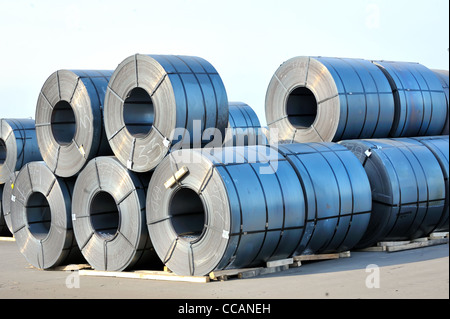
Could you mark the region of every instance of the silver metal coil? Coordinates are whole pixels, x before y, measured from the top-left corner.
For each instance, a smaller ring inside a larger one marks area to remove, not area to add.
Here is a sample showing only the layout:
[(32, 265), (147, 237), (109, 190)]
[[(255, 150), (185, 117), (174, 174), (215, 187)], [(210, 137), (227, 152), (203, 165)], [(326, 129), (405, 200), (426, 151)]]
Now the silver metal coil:
[(101, 270), (120, 271), (147, 263), (147, 266), (160, 263), (159, 259), (154, 253), (147, 230), (145, 211), (146, 192), (150, 176), (149, 174), (137, 174), (128, 170), (114, 157), (97, 157), (90, 161), (82, 171), (77, 178), (74, 190), (72, 206), (73, 216), (73, 226), (77, 242), (85, 259), (94, 269)]
[(41, 161), (42, 159), (37, 140), (35, 128), (35, 121), (32, 119), (1, 119), (0, 124), (0, 184), (3, 184), (9, 180), (14, 172), (19, 170), (27, 163), (34, 161)]
[(445, 185), (444, 176), (440, 164), (430, 149), (417, 140), (409, 138), (391, 139), (353, 140), (344, 141), (340, 143), (350, 149), (360, 160), (364, 167), (371, 184), (373, 205), (371, 217), (367, 230), (357, 247), (362, 248), (371, 246), (381, 241), (392, 240), (408, 240), (428, 236), (440, 223), (444, 217), (445, 193)]
[[(199, 57), (164, 55), (147, 55), (137, 54), (127, 58), (119, 64), (111, 78), (105, 98), (105, 129), (112, 149), (117, 158), (129, 169), (138, 172), (145, 172), (153, 170), (166, 155), (173, 149), (184, 147), (199, 147), (214, 142), (216, 146), (222, 145), (225, 131), (228, 123), (228, 102), (225, 87), (218, 73), (210, 63)], [(216, 128), (221, 136), (216, 140), (214, 133)]]
[(49, 76), (41, 89), (36, 106), (36, 128), (39, 147), (43, 159), (49, 167), (57, 176), (64, 177), (75, 176), (89, 160), (97, 156), (113, 155), (104, 131), (102, 114), (105, 93), (109, 79), (113, 71), (105, 70), (58, 70)]
[[(180, 150), (172, 153), (159, 164), (152, 177), (147, 194), (147, 218), (149, 233), (156, 251), (165, 265), (177, 274), (194, 275), (204, 275), (214, 270), (255, 266), (271, 260), (287, 258), (293, 255), (318, 251), (336, 251), (348, 249), (358, 242), (367, 225), (370, 215), (370, 185), (361, 165), (351, 152), (339, 145), (302, 145), (288, 145), (280, 151), (268, 146), (231, 147), (212, 150)], [(314, 179), (309, 176), (309, 169), (314, 171)], [(314, 207), (314, 200), (321, 201)], [(318, 166), (317, 160), (326, 167)]]
[(31, 265), (40, 269), (47, 269), (69, 263), (82, 263), (83, 259), (76, 243), (72, 227), (71, 214), (71, 206), (72, 192), (74, 180), (56, 177), (43, 161), (27, 163), (19, 172), (16, 178), (11, 199), (11, 218), (14, 237), (20, 251)]
[(229, 102), (229, 123), (225, 134), (224, 145), (225, 147), (235, 146), (264, 145), (268, 143), (267, 138), (256, 113), (248, 104), (241, 102)]
[[(1, 193), (1, 208), (3, 219), (3, 227), (7, 227), (8, 230), (4, 229), (4, 233), (9, 231), (9, 235), (13, 233), (11, 217), (11, 203), (12, 193), (17, 175), (18, 175), (19, 171), (14, 172), (14, 174), (11, 174), (9, 179), (3, 185), (3, 189)], [(0, 221), (0, 225), (2, 224)]]
[(380, 69), (369, 61), (358, 59), (317, 57), (295, 57), (283, 63), (277, 70), (270, 81), (266, 95), (265, 110), (268, 128), (278, 128), (280, 140), (293, 143), (304, 142), (321, 142), (336, 141), (353, 138), (388, 137), (394, 118), (394, 100), (391, 88), (388, 81)]
[(439, 135), (443, 131), (448, 114), (446, 98), (443, 87), (438, 77), (429, 69), (419, 63), (380, 61), (373, 61), (383, 72), (390, 83), (394, 97), (395, 103), (395, 115), (392, 129), (388, 137), (409, 137)]

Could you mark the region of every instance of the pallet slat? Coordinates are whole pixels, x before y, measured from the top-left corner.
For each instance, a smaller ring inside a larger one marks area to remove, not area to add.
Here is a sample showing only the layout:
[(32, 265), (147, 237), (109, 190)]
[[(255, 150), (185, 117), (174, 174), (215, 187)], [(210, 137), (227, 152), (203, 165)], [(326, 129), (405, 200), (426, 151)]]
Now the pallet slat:
[(180, 281), (187, 282), (204, 283), (209, 282), (210, 278), (206, 276), (184, 276), (176, 275), (172, 273), (161, 271), (143, 271), (123, 272), (107, 271), (85, 270), (80, 270), (79, 273), (80, 276), (90, 276), (113, 277), (120, 278), (143, 279), (155, 280), (172, 281)]

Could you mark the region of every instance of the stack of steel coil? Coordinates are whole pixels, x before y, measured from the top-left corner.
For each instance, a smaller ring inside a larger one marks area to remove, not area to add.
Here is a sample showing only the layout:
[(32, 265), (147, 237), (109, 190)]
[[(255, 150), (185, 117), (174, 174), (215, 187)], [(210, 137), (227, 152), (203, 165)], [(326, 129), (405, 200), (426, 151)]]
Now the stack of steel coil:
[(134, 54), (124, 59), (115, 70), (57, 70), (45, 82), (37, 100), (36, 121), (3, 119), (0, 128), (0, 190), (3, 194), (0, 231), (9, 229), (26, 259), (37, 268), (48, 269), (62, 264), (87, 261), (94, 269), (113, 271), (166, 266), (179, 275), (205, 275), (214, 270), (250, 267), (297, 255), (339, 252), (371, 246), (379, 241), (413, 239), (449, 229), (448, 71), (431, 70), (417, 63), (374, 61), (359, 59), (316, 57), (295, 57), (283, 63), (273, 76), (267, 89), (265, 107), (268, 129), (264, 128), (250, 106), (242, 102), (229, 102), (224, 84), (216, 69), (207, 60), (192, 56)]

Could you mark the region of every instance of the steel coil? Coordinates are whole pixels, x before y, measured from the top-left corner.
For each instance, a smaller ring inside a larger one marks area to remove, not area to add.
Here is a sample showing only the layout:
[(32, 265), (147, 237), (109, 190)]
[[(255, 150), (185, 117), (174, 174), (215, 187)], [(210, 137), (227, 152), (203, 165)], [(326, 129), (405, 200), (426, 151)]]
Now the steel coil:
[(41, 89), (36, 106), (36, 128), (39, 147), (43, 159), (56, 175), (62, 177), (69, 177), (77, 175), (87, 162), (94, 157), (104, 155), (113, 155), (105, 135), (102, 116), (103, 110), (104, 96), (112, 71), (104, 70), (58, 70), (49, 76)]
[(235, 146), (264, 145), (268, 143), (265, 133), (262, 128), (257, 115), (253, 109), (245, 103), (241, 102), (229, 102), (229, 123), (225, 134), (224, 145), (225, 147)]
[(3, 184), (9, 180), (11, 175), (16, 171), (20, 170), (25, 164), (34, 161), (41, 161), (42, 159), (38, 146), (35, 128), (35, 121), (32, 119), (2, 119), (0, 122), (0, 184)]
[(15, 239), (20, 251), (31, 265), (40, 269), (48, 269), (59, 265), (71, 263), (79, 263), (83, 260), (74, 237), (71, 218), (71, 202), (74, 179), (63, 179), (55, 176), (43, 161), (41, 162), (29, 162), (20, 170), (16, 178), (11, 200), (11, 217), (13, 232)]
[(387, 137), (391, 129), (394, 116), (394, 101), (392, 91), (388, 81), (381, 71), (369, 61), (358, 59), (318, 57), (295, 57), (283, 63), (274, 74), (269, 84), (266, 95), (265, 108), (267, 123), (270, 128), (278, 128), (280, 140), (291, 142), (305, 142), (336, 141), (353, 138)]
[[(165, 265), (177, 274), (194, 275), (204, 275), (214, 270), (255, 266), (271, 260), (281, 259), (308, 252), (348, 249), (359, 240), (369, 219), (366, 215), (370, 208), (370, 187), (362, 166), (348, 150), (340, 146), (320, 145), (303, 146), (293, 145), (282, 149), (289, 157), (296, 157), (303, 149), (306, 154), (314, 153), (326, 167), (315, 172), (317, 179), (312, 180), (305, 169), (283, 156), (280, 152), (268, 146), (231, 147), (212, 150), (183, 150), (172, 153), (156, 168), (149, 186), (147, 198), (147, 216), (149, 233), (156, 251)], [(339, 161), (344, 153), (350, 155), (348, 166)], [(314, 197), (324, 200), (325, 204), (319, 203), (317, 207), (313, 206)], [(329, 179), (331, 170), (336, 169), (335, 179)], [(319, 155), (316, 148), (322, 148), (325, 154)], [(352, 188), (340, 191), (336, 188), (345, 186)], [(326, 191), (331, 183), (334, 187), (332, 192)], [(311, 169), (317, 170), (317, 164), (311, 163)]]
[(445, 184), (445, 204), (444, 213), (440, 221), (437, 225), (435, 231), (449, 231), (449, 136), (419, 137), (414, 138), (423, 144), (430, 149), (435, 156), (439, 163), (441, 167), (444, 176)]
[(111, 78), (105, 98), (105, 128), (112, 149), (117, 158), (129, 169), (138, 172), (145, 172), (153, 170), (172, 148), (197, 147), (214, 142), (216, 146), (222, 145), (225, 131), (228, 123), (228, 102), (225, 87), (218, 73), (210, 63), (200, 57), (164, 55), (147, 55), (137, 54), (129, 57), (119, 64)]
[(434, 72), (441, 82), (446, 98), (447, 112), (447, 116), (444, 128), (441, 134), (444, 135), (449, 135), (449, 119), (450, 115), (449, 86), (449, 71), (447, 70), (431, 70)]
[(362, 248), (371, 246), (381, 241), (396, 240), (409, 240), (427, 236), (436, 229), (444, 215), (445, 189), (444, 175), (437, 159), (427, 147), (418, 141), (410, 138), (392, 139), (352, 140), (340, 142), (345, 146), (349, 148), (360, 160), (364, 167), (371, 184), (373, 205), (371, 217), (367, 230), (357, 247)]
[(298, 253), (305, 254), (315, 254), (350, 250), (360, 241), (369, 223), (371, 212), (371, 191), (369, 181), (363, 168), (356, 157), (347, 149), (339, 144), (329, 143), (308, 143), (301, 144), (280, 145), (279, 149), (294, 168), (302, 184), (307, 210), (305, 226), (305, 233), (298, 249)]
[(392, 129), (389, 136), (394, 137), (409, 137), (439, 135), (443, 131), (447, 115), (447, 106), (446, 99), (442, 84), (437, 76), (429, 69), (418, 63), (379, 61), (373, 61), (383, 72), (389, 81), (394, 95), (395, 105), (395, 114)]
[(119, 271), (131, 268), (144, 263), (152, 263), (159, 260), (155, 254), (148, 235), (145, 212), (146, 191), (150, 176), (146, 174), (137, 174), (128, 170), (114, 157), (97, 157), (90, 161), (78, 176), (75, 185), (72, 205), (74, 230), (77, 242), (85, 259), (93, 268), (98, 270)]
[[(13, 173), (15, 174), (11, 174), (9, 179), (3, 185), (3, 191), (1, 192), (1, 207), (3, 218), (3, 226), (6, 226), (10, 234), (12, 234), (13, 233), (11, 217), (11, 202), (13, 187), (14, 189), (15, 179), (20, 171), (17, 171)], [(6, 230), (5, 228), (4, 233)], [(2, 224), (1, 221), (0, 224)]]

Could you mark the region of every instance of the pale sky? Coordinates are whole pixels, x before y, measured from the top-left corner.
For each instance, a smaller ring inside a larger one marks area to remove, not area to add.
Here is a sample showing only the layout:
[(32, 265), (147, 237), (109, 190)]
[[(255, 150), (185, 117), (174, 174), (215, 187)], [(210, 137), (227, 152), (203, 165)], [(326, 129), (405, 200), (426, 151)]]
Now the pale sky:
[(13, 118), (34, 117), (37, 98), (42, 85), (50, 74), (59, 69), (115, 69), (122, 60), (135, 53), (195, 55), (206, 59), (216, 68), (225, 84), (229, 100), (245, 102), (255, 109), (262, 124), (265, 124), (264, 104), (267, 87), (274, 72), (285, 61), (296, 56), (325, 56), (418, 62), (430, 68), (449, 70), (449, 0), (413, 0), (295, 0), (228, 0), (224, 1), (206, 0), (130, 0), (126, 1), (104, 0), (51, 1), (41, 0), (0, 0), (0, 118)]

